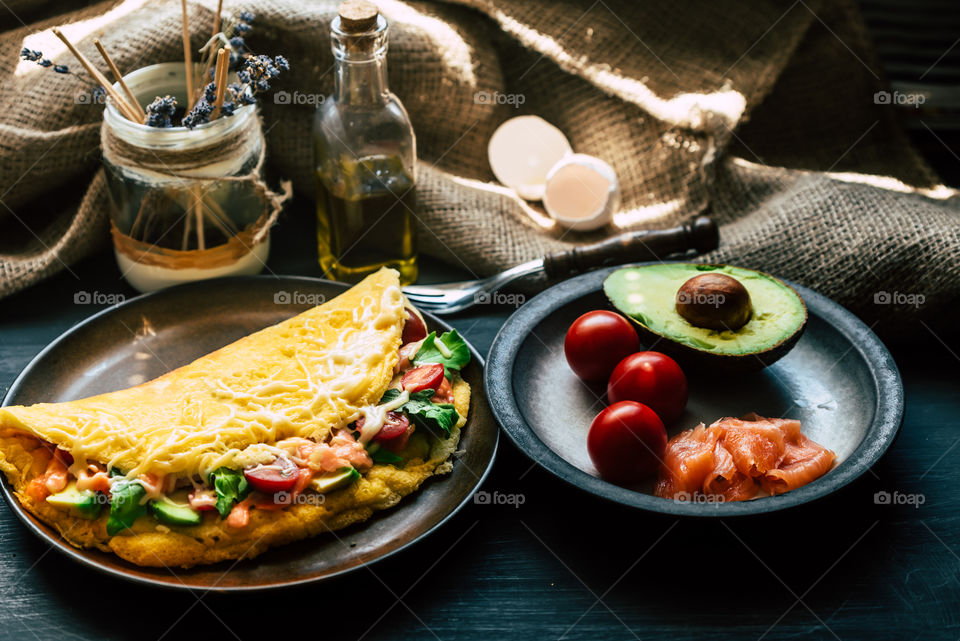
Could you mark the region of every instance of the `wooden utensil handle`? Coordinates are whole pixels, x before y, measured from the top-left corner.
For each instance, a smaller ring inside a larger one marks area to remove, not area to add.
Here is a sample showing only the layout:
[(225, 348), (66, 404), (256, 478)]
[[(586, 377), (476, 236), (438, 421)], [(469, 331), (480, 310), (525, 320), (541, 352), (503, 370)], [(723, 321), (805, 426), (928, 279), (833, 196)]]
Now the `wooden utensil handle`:
[(691, 222), (671, 229), (630, 232), (593, 244), (581, 246), (549, 254), (544, 257), (544, 270), (549, 277), (555, 279), (567, 278), (600, 267), (653, 260), (659, 260), (673, 254), (684, 253), (692, 249), (700, 254), (718, 247), (719, 235), (716, 223), (708, 216), (699, 216)]

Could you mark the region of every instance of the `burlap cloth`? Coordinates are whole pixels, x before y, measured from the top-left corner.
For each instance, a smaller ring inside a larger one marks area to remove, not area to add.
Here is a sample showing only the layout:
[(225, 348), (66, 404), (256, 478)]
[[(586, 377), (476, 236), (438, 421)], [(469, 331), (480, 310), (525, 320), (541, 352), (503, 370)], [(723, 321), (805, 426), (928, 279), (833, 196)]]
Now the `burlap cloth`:
[[(422, 160), (418, 187), (421, 249), (481, 276), (572, 243), (596, 240), (604, 232), (585, 235), (543, 227), (541, 215), (495, 184), (486, 159), (486, 143), (497, 125), (514, 114), (538, 114), (564, 131), (577, 151), (602, 156), (617, 169), (624, 193), (616, 221), (624, 228), (668, 227), (707, 208), (723, 223), (721, 248), (705, 258), (763, 269), (813, 287), (890, 332), (918, 320), (953, 318), (960, 276), (960, 218), (956, 193), (943, 187), (906, 140), (890, 107), (873, 103), (873, 94), (882, 83), (853, 0), (825, 2), (645, 1), (458, 0), (450, 2), (379, 1), (391, 24), (388, 80), (411, 114)], [(80, 69), (48, 31), (58, 24), (94, 60), (93, 38), (99, 36), (124, 72), (155, 62), (182, 60), (178, 1), (104, 2), (65, 14), (61, 3), (11, 0), (0, 45), (0, 294), (6, 296), (60, 270), (108, 242), (106, 200), (98, 150), (101, 107), (85, 102), (82, 82), (17, 59), (25, 44)], [(257, 52), (287, 55), (294, 69), (275, 86), (291, 100), (262, 104), (271, 168), (305, 194), (313, 194), (311, 123), (316, 97), (330, 94), (333, 82), (328, 25), (338, 3), (277, 0), (247, 4), (227, 0), (225, 11), (253, 10), (258, 16), (248, 44)], [(195, 48), (208, 37), (215, 0), (190, 4)]]

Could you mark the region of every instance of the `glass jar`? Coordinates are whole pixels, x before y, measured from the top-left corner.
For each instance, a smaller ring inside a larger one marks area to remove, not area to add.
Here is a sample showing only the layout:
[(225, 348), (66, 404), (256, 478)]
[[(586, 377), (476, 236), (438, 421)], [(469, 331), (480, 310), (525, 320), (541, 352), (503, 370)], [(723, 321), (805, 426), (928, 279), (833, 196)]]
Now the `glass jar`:
[[(241, 107), (231, 117), (222, 117), (191, 129), (180, 126), (165, 128), (151, 127), (126, 119), (108, 99), (101, 132), (103, 162), (110, 201), (110, 223), (118, 265), (125, 278), (139, 291), (151, 291), (178, 283), (228, 275), (256, 274), (264, 267), (269, 251), (269, 226), (275, 218), (261, 175), (264, 140), (255, 104)], [(149, 104), (158, 96), (172, 95), (180, 106), (187, 105), (184, 64), (166, 63), (141, 68), (123, 78), (142, 106)], [(183, 116), (178, 112), (175, 123)]]
[(331, 23), (331, 37), (336, 69), (334, 94), (326, 99), (317, 110), (314, 126), (315, 160), (318, 189), (317, 208), (319, 261), (325, 273), (336, 280), (355, 282), (384, 266), (398, 269), (403, 285), (415, 281), (417, 276), (417, 252), (414, 222), (416, 170), (416, 142), (410, 119), (403, 105), (387, 86), (386, 60), (387, 48), (387, 24), (383, 15), (375, 14), (366, 25), (352, 24), (338, 16)]

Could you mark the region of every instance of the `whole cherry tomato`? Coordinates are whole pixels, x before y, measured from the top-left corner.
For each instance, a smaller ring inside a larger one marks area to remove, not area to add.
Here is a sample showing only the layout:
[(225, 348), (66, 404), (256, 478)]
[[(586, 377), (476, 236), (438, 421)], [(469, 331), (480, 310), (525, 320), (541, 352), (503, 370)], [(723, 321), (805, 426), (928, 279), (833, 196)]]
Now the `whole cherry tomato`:
[(629, 400), (645, 404), (654, 410), (664, 423), (668, 424), (676, 420), (683, 412), (688, 398), (688, 387), (686, 377), (678, 364), (670, 357), (659, 352), (646, 351), (635, 353), (623, 359), (615, 368), (609, 379), (607, 390), (608, 402), (613, 403)]
[(609, 406), (596, 416), (590, 426), (587, 438), (587, 447), (590, 458), (602, 477), (616, 483), (627, 484), (639, 481), (654, 474), (657, 470), (665, 452), (667, 437), (663, 423), (654, 411), (645, 405), (632, 401), (622, 401)]
[(575, 320), (568, 330), (564, 342), (564, 350), (567, 362), (578, 377), (588, 381), (601, 381), (607, 379), (614, 368), (623, 358), (639, 349), (639, 338), (631, 323), (621, 315), (608, 311), (599, 310), (586, 313)]

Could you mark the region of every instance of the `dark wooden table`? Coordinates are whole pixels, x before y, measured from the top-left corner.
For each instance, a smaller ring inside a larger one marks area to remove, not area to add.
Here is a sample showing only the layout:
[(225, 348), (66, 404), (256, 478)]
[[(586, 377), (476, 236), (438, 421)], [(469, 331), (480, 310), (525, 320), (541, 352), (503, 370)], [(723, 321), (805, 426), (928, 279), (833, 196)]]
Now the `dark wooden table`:
[[(436, 533), (397, 556), (327, 583), (276, 592), (236, 595), (160, 591), (110, 579), (70, 561), (32, 536), (3, 503), (0, 507), (0, 638), (23, 639), (384, 639), (785, 639), (957, 639), (960, 635), (960, 428), (960, 340), (954, 335), (935, 338), (919, 325), (910, 341), (894, 350), (906, 387), (907, 411), (900, 438), (871, 473), (831, 498), (785, 513), (726, 521), (672, 520), (612, 505), (568, 487), (533, 465), (504, 436), (496, 464), (482, 490), (522, 496), (522, 506), (469, 504)], [(74, 304), (76, 292), (134, 294), (120, 279), (109, 250), (40, 285), (0, 303), (0, 387), (4, 392), (26, 363), (53, 338), (103, 306)], [(310, 209), (299, 203), (278, 226), (270, 267), (277, 274), (317, 275)], [(486, 307), (455, 318), (452, 322), (484, 353), (511, 309)], [(877, 504), (877, 491), (921, 497), (920, 506)], [(463, 276), (447, 267), (426, 264), (425, 281)]]

